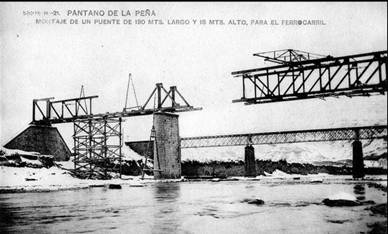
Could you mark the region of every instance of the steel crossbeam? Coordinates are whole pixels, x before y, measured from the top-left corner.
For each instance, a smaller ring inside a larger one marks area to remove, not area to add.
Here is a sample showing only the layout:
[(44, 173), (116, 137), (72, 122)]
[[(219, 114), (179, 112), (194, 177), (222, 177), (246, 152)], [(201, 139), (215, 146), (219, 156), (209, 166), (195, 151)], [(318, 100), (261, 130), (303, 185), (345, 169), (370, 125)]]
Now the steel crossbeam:
[(279, 60), (277, 55), (273, 58), (259, 54), (253, 55), (263, 57), (268, 61), (275, 62), (282, 65), (231, 72), (233, 76), (242, 78), (242, 97), (232, 102), (243, 102), (246, 104), (254, 104), (312, 98), (319, 98), (342, 95), (351, 96), (367, 96), (373, 94), (384, 94), (387, 90), (387, 51), (379, 51), (369, 53), (338, 57), (329, 56), (321, 58), (316, 58), (304, 60), (290, 59), (283, 61)]
[(271, 132), (242, 134), (221, 135), (211, 136), (187, 137), (181, 138), (181, 148), (192, 148), (211, 147), (234, 146), (247, 145), (251, 144), (255, 145), (270, 144), (282, 144), (287, 143), (310, 142), (335, 141), (342, 141), (360, 139), (387, 139), (387, 125), (379, 125), (377, 126), (369, 126), (359, 127), (343, 128), (321, 129), (294, 131)]

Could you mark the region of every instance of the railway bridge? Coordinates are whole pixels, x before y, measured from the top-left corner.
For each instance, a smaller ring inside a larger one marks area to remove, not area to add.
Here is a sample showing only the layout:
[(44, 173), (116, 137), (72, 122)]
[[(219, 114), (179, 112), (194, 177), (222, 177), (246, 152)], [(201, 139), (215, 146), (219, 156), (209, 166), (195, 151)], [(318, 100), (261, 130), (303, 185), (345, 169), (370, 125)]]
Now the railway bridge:
[[(320, 55), (292, 49), (278, 50), (252, 54), (276, 65), (272, 66), (235, 71), (231, 73), (233, 77), (241, 79), (242, 89), (242, 97), (231, 102), (242, 102), (247, 105), (302, 100), (314, 98), (320, 98), (344, 96), (350, 97), (357, 96), (385, 95), (387, 91), (387, 51), (380, 51), (336, 57)], [(247, 177), (255, 175), (255, 158), (253, 145), (329, 141), (352, 141), (353, 153), (353, 178), (359, 178), (364, 177), (362, 144), (360, 140), (367, 139), (387, 139), (387, 126), (382, 124), (377, 126), (353, 126), (338, 128), (256, 133), (189, 137), (180, 138), (181, 148), (215, 147), (241, 145), (245, 145), (245, 168)], [(141, 142), (127, 142), (133, 149), (144, 148), (144, 145), (149, 145), (148, 141)]]
[[(107, 169), (113, 165), (119, 165), (119, 168), (112, 168), (121, 173), (122, 147), (122, 122), (124, 118), (146, 115), (154, 115), (151, 137), (153, 148), (155, 178), (181, 178), (181, 148), (200, 147), (211, 147), (235, 145), (245, 145), (246, 176), (255, 175), (254, 163), (255, 159), (253, 145), (319, 141), (353, 140), (353, 178), (363, 177), (362, 139), (387, 138), (387, 126), (371, 126), (291, 131), (210, 136), (180, 138), (177, 112), (199, 110), (188, 103), (175, 86), (171, 86), (169, 90), (165, 89), (161, 83), (157, 83), (155, 87), (144, 104), (128, 108), (126, 104), (122, 110), (116, 112), (94, 113), (93, 102), (98, 96), (85, 96), (82, 88), (80, 97), (61, 100), (50, 98), (34, 99), (32, 103), (32, 121), (29, 127), (6, 144), (6, 148), (34, 151), (59, 156), (61, 160), (74, 156), (74, 172), (82, 177), (89, 178), (97, 175), (103, 178), (108, 178)], [(287, 49), (283, 50), (255, 53), (254, 55), (277, 65), (273, 66), (236, 71), (230, 74), (242, 81), (242, 96), (232, 102), (242, 102), (247, 105), (299, 100), (314, 98), (336, 97), (342, 95), (350, 97), (355, 96), (386, 95), (387, 89), (387, 51), (380, 51), (336, 57), (319, 55), (297, 50)], [(73, 139), (75, 144), (71, 152), (56, 128), (52, 124), (73, 123), (74, 129)]]
[[(219, 147), (236, 146), (245, 146), (244, 158), (245, 164), (245, 176), (256, 176), (256, 169), (254, 145), (277, 144), (285, 144), (305, 142), (322, 142), (345, 141), (351, 141), (353, 150), (353, 178), (360, 178), (364, 176), (363, 152), (361, 140), (387, 139), (387, 125), (375, 125), (373, 126), (347, 127), (337, 128), (301, 130), (254, 133), (205, 136), (187, 137), (180, 138), (180, 145), (182, 149), (187, 148)], [(154, 142), (144, 141), (125, 142), (129, 147), (138, 153), (144, 155), (147, 153), (145, 149), (150, 145), (154, 145)]]

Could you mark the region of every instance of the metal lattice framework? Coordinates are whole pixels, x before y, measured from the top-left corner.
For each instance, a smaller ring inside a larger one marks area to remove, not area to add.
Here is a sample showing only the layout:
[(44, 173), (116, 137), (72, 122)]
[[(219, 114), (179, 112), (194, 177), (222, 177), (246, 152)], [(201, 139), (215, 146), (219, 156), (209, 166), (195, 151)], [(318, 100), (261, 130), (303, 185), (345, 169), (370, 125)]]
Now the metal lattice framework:
[(293, 50), (286, 50), (253, 54), (280, 65), (232, 72), (233, 76), (242, 78), (242, 95), (241, 99), (233, 100), (233, 102), (243, 102), (246, 104), (254, 104), (302, 99), (333, 96), (343, 95), (350, 96), (365, 96), (373, 94), (384, 94), (387, 90), (387, 51), (382, 51), (338, 57), (327, 56), (322, 58), (308, 54), (310, 53)]
[[(33, 101), (33, 105), (32, 124), (43, 124), (60, 123), (73, 122), (78, 119), (85, 119), (93, 117), (92, 110), (92, 103), (93, 99), (98, 98), (98, 96), (89, 96), (85, 97), (75, 98), (55, 101), (50, 101), (54, 99), (53, 97), (49, 98), (35, 99)], [(37, 117), (37, 113), (41, 114), (40, 115), (38, 120)]]
[(113, 119), (105, 117), (106, 118), (78, 120), (74, 122), (74, 133), (73, 137), (74, 141), (74, 170), (77, 175), (84, 178), (100, 178), (105, 179), (109, 178), (108, 171), (119, 172), (121, 177), (121, 164), (122, 160), (121, 153), (122, 141), (121, 126), (122, 120), (121, 118)]
[(181, 148), (189, 148), (212, 147), (232, 146), (272, 144), (296, 143), (301, 142), (311, 142), (334, 141), (340, 141), (360, 139), (387, 139), (387, 125), (380, 125), (378, 126), (371, 126), (346, 128), (321, 129), (294, 131), (272, 132), (227, 135), (205, 136), (181, 138)]
[(291, 49), (287, 49), (285, 50), (279, 50), (264, 52), (256, 53), (252, 55), (263, 58), (264, 58), (265, 61), (268, 61), (279, 64), (289, 64), (291, 63), (304, 61), (312, 59), (317, 59), (325, 57), (325, 56), (303, 51)]
[[(46, 125), (73, 122), (83, 119), (100, 119), (104, 117), (109, 118), (121, 118), (148, 115), (158, 112), (182, 112), (199, 110), (203, 109), (191, 106), (178, 90), (176, 86), (171, 86), (168, 92), (164, 87), (162, 83), (157, 83), (151, 94), (143, 105), (139, 106), (134, 109), (124, 108), (123, 111), (93, 114), (92, 109), (93, 99), (98, 98), (98, 96), (89, 96), (77, 98), (54, 101), (52, 101), (53, 97), (49, 98), (35, 99), (33, 101), (33, 116), (31, 124), (42, 124)], [(151, 100), (154, 99), (154, 106), (151, 105)]]

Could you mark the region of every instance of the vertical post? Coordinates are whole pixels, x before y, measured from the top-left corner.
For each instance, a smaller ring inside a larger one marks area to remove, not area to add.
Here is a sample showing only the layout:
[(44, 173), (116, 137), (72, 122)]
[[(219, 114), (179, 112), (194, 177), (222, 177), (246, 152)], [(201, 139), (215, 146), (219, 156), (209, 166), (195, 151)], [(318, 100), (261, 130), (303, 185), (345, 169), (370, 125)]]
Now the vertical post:
[(321, 65), (319, 65), (319, 77), (320, 91), (322, 91), (322, 81), (323, 77), (322, 76)]
[(46, 102), (46, 117), (48, 121), (51, 117), (50, 113), (51, 111), (51, 103), (49, 99), (47, 99)]
[(161, 107), (161, 91), (162, 83), (158, 83), (157, 85), (156, 83), (157, 89), (157, 108), (160, 109)]
[[(351, 87), (351, 75), (350, 77), (351, 70), (350, 63), (348, 63), (347, 66), (348, 70), (347, 74), (348, 78), (348, 86)], [(349, 62), (349, 59), (346, 59), (346, 62)]]
[(92, 169), (92, 163), (94, 162), (92, 156), (92, 138), (93, 140), (92, 131), (92, 121), (90, 118), (87, 123), (88, 123), (88, 157), (90, 173), (89, 175), (90, 177), (93, 172)]
[[(381, 61), (382, 62), (384, 62), (385, 66), (385, 73), (386, 75), (388, 71), (388, 67), (386, 59)], [(383, 81), (381, 77), (380, 82), (381, 84)], [(382, 65), (381, 63), (380, 70), (382, 69)]]
[(269, 97), (270, 93), (270, 82), (269, 78), (268, 69), (266, 70), (267, 76), (266, 74), (267, 88), (267, 94)]
[(103, 154), (104, 170), (104, 174), (105, 180), (107, 177), (107, 162), (108, 158), (107, 153), (107, 134), (106, 129), (108, 122), (107, 124), (107, 119), (105, 115), (103, 118)]
[(329, 90), (331, 90), (331, 69), (332, 68), (328, 67), (328, 80)]
[(89, 107), (90, 113), (88, 114), (92, 115), (92, 98), (90, 98), (89, 101), (90, 102)]
[(257, 92), (256, 79), (257, 79), (256, 76), (253, 76), (254, 80), (254, 94), (255, 100), (257, 97)]
[(381, 59), (379, 55), (376, 55), (376, 56), (378, 59), (378, 68), (379, 82), (382, 83), (382, 70), (381, 72), (382, 68), (382, 64)]
[(76, 129), (77, 131), (76, 126), (76, 122), (73, 123), (73, 127), (74, 135), (73, 133), (74, 149), (74, 170), (78, 169), (77, 168), (77, 166), (76, 168), (78, 160), (77, 156), (78, 152), (77, 148), (78, 149), (76, 136), (77, 132)]
[(353, 154), (353, 166), (352, 170), (353, 178), (356, 179), (363, 178), (365, 175), (364, 168), (363, 155), (362, 144), (360, 140), (359, 139), (359, 130), (355, 130), (355, 139), (353, 143), (352, 142)]
[(356, 79), (355, 83), (357, 87), (359, 84), (359, 77), (360, 79), (359, 75), (358, 66), (357, 65), (359, 64), (355, 63), (354, 62), (353, 67), (355, 64), (356, 68), (355, 66)]
[(61, 103), (61, 118), (64, 118), (64, 103)]
[(78, 115), (79, 104), (79, 100), (75, 100), (75, 117), (79, 116)]
[(119, 121), (119, 155), (120, 169), (119, 167), (120, 179), (122, 176), (122, 119), (120, 116)]
[(176, 104), (175, 99), (175, 94), (176, 86), (171, 86), (170, 88), (172, 100), (172, 106), (174, 109), (175, 106), (175, 102)]
[(242, 99), (245, 99), (245, 95), (246, 97), (245, 92), (245, 75), (243, 75), (242, 78), (242, 83), (243, 91), (243, 95)]
[(35, 122), (35, 112), (36, 104), (36, 100), (33, 100), (33, 104), (32, 117), (33, 122)]

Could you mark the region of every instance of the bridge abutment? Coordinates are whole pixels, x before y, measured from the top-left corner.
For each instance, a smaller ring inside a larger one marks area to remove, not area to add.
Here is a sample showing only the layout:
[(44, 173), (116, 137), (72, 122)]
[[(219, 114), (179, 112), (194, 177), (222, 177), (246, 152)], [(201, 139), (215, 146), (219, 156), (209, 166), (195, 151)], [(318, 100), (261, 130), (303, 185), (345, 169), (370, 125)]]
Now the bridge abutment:
[(61, 135), (56, 127), (41, 125), (29, 125), (24, 131), (19, 134), (6, 144), (4, 146), (5, 148), (12, 149), (17, 149), (27, 151), (38, 152), (41, 154), (54, 156), (54, 160), (61, 161), (70, 159), (71, 152)]
[(179, 131), (179, 126), (178, 115), (174, 114), (157, 112), (153, 116), (153, 122), (155, 129), (154, 152), (154, 179), (176, 179), (181, 178), (181, 153)]
[(364, 165), (363, 154), (362, 145), (361, 141), (357, 140), (356, 140), (352, 143), (353, 153), (353, 166), (352, 170), (353, 178), (355, 179), (359, 178), (363, 178), (365, 175), (364, 169)]
[(254, 147), (251, 145), (247, 145), (245, 148), (245, 158), (244, 156), (245, 162), (244, 166), (245, 172), (245, 176), (248, 177), (255, 177), (256, 175), (256, 167), (255, 156)]

